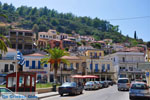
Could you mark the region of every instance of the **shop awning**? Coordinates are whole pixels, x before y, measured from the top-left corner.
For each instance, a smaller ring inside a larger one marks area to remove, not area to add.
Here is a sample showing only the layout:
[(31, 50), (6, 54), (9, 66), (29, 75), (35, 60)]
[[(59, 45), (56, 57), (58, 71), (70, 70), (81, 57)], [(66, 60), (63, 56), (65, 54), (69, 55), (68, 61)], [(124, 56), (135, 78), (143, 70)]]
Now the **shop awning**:
[(84, 75), (83, 78), (100, 78), (98, 76), (92, 75)]
[(87, 75), (81, 76), (83, 75), (73, 75), (72, 78), (100, 78), (98, 76), (92, 75)]
[(72, 78), (85, 78), (81, 75), (73, 75)]

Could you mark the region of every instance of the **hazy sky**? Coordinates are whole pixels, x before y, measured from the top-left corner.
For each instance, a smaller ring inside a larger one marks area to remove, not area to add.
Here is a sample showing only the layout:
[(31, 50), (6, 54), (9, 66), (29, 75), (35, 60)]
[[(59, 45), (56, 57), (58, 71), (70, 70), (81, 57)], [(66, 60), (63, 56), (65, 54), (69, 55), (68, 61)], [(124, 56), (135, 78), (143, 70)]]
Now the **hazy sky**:
[[(30, 6), (35, 7), (42, 7), (47, 6), (48, 8), (58, 10), (56, 11), (65, 13), (70, 12), (78, 16), (89, 16), (93, 18), (98, 17), (98, 18), (110, 21), (111, 24), (115, 25), (119, 25), (120, 29), (124, 35), (128, 35), (127, 34), (131, 37), (135, 36), (134, 35), (134, 31), (136, 30), (138, 37), (144, 39), (144, 41), (150, 41), (150, 4), (150, 0), (0, 0), (2, 3), (6, 3), (10, 4), (11, 2), (14, 6), (18, 7), (22, 5)], [(132, 19), (128, 20), (109, 20), (112, 19), (132, 18), (134, 17), (142, 17), (144, 16), (149, 16), (149, 17)]]

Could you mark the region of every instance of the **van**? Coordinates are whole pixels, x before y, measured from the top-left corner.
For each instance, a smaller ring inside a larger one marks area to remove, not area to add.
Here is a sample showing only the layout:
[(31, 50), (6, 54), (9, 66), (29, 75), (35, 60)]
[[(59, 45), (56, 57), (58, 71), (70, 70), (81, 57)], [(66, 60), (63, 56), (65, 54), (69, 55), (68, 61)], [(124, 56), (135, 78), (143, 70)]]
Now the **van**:
[(118, 89), (118, 91), (125, 90), (129, 90), (130, 86), (130, 83), (128, 78), (119, 78), (118, 81), (118, 85), (117, 83)]

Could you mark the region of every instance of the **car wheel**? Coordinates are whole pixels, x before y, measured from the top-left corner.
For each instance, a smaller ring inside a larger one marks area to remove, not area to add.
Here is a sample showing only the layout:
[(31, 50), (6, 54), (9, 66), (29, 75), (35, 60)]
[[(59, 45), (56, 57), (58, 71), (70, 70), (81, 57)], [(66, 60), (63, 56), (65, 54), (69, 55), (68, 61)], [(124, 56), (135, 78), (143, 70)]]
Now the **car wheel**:
[(118, 90), (119, 91), (120, 91), (119, 87)]
[(81, 91), (80, 94), (83, 94), (83, 91)]
[(130, 98), (128, 99), (133, 100), (133, 97), (131, 96), (128, 97)]
[(59, 94), (62, 96), (63, 96), (63, 94)]

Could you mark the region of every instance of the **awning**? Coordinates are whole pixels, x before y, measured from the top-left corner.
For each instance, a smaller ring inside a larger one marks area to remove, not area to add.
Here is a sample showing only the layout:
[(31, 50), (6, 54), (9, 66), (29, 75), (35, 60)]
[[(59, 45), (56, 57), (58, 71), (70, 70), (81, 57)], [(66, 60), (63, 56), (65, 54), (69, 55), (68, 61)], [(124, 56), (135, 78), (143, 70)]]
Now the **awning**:
[(6, 74), (0, 74), (0, 77), (4, 77), (8, 75)]
[(100, 78), (98, 76), (92, 75), (84, 75), (83, 78)]
[(83, 75), (85, 76), (79, 75), (73, 75), (72, 78), (81, 78), (79, 79), (88, 78), (100, 78), (98, 76), (92, 75)]
[(85, 78), (81, 75), (73, 75), (72, 78)]

